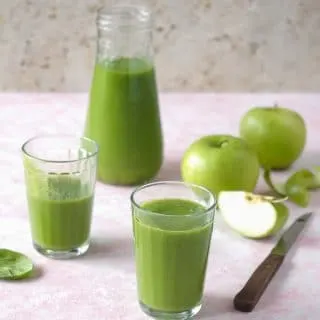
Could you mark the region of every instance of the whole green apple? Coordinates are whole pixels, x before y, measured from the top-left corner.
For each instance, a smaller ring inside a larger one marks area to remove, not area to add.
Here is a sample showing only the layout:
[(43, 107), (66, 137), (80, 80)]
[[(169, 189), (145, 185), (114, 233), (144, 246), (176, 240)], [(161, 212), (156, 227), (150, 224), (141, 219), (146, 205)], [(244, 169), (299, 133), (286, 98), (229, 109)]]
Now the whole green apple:
[(302, 117), (296, 111), (281, 107), (276, 106), (272, 107), (256, 107), (249, 110), (242, 118), (240, 124), (240, 136), (257, 152), (260, 163), (262, 167), (270, 169), (286, 169), (299, 157), (303, 150), (306, 142), (306, 126)]
[(260, 165), (256, 154), (243, 139), (228, 135), (210, 135), (200, 138), (191, 144), (184, 154), (181, 164), (181, 171), (182, 179), (186, 182), (192, 183), (206, 187), (217, 196), (220, 191), (235, 190), (240, 190), (249, 192), (253, 191), (258, 181)]

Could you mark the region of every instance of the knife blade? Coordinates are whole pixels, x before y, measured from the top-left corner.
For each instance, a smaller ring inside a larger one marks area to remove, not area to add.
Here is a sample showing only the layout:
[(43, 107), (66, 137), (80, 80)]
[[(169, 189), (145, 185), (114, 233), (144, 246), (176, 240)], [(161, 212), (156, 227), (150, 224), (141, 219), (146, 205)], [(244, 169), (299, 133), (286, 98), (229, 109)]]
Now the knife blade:
[(242, 289), (237, 293), (233, 300), (234, 308), (239, 311), (246, 312), (251, 312), (254, 308), (274, 276), (282, 264), (287, 253), (295, 242), (301, 232), (304, 228), (307, 222), (313, 213), (309, 212), (300, 216), (291, 225), (282, 235), (270, 253), (256, 269)]

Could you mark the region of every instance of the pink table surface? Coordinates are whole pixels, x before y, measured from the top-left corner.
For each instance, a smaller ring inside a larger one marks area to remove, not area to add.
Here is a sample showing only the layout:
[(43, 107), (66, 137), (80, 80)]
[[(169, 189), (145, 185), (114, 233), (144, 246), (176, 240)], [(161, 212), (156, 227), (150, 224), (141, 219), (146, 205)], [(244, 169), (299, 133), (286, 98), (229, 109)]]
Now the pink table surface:
[[(146, 319), (137, 303), (129, 198), (132, 188), (110, 186), (97, 183), (92, 232), (92, 244), (86, 256), (75, 260), (64, 261), (50, 260), (40, 255), (32, 248), (29, 229), (20, 146), (29, 137), (43, 133), (64, 133), (81, 134), (86, 110), (87, 94), (0, 94), (0, 168), (1, 172), (0, 209), (0, 246), (23, 252), (32, 258), (37, 267), (38, 278), (20, 282), (0, 282), (0, 319), (13, 320), (42, 320), (46, 319), (63, 320), (131, 320)], [(309, 210), (315, 210), (315, 216), (303, 234), (253, 312), (247, 315), (233, 310), (232, 299), (276, 242), (276, 238), (260, 241), (244, 239), (230, 230), (217, 214), (211, 249), (202, 310), (196, 319), (229, 320), (237, 319), (278, 320), (318, 320), (320, 316), (320, 219), (317, 210), (320, 204), (319, 192), (314, 192)], [(292, 169), (320, 164), (320, 95), (225, 95), (203, 94), (162, 94), (161, 99), (161, 108), (165, 141), (165, 162), (157, 179), (179, 179), (179, 163), (183, 152), (193, 140), (205, 134), (220, 133), (237, 134), (239, 120), (242, 114), (253, 105), (269, 105), (275, 101), (299, 111), (304, 117), (308, 126), (308, 142), (304, 153)], [(307, 211), (292, 205), (290, 221)], [(267, 187), (260, 180), (258, 188), (262, 190)], [(281, 175), (277, 174), (275, 179), (280, 179)]]

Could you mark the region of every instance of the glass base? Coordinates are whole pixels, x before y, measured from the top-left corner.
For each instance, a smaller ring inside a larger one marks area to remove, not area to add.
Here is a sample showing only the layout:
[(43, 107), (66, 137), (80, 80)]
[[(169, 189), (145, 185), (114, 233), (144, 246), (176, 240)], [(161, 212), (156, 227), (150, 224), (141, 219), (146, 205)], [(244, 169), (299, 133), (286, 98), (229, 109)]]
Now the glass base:
[(34, 242), (33, 245), (36, 251), (37, 251), (44, 256), (48, 257), (47, 258), (63, 260), (61, 259), (70, 259), (78, 257), (85, 254), (87, 251), (89, 247), (89, 242), (86, 242), (85, 244), (79, 247), (70, 249), (71, 250), (55, 250), (43, 248)]
[(152, 318), (157, 319), (162, 319), (179, 320), (183, 320), (192, 319), (200, 310), (202, 305), (200, 304), (188, 310), (180, 312), (166, 312), (150, 308), (144, 304), (140, 301), (139, 303), (142, 310), (145, 314)]

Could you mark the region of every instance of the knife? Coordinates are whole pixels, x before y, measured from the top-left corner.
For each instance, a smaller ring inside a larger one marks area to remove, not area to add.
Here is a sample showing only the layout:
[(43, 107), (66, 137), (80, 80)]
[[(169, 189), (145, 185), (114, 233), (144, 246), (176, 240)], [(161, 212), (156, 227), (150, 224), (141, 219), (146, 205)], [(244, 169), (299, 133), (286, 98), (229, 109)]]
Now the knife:
[(283, 234), (278, 241), (276, 245), (262, 263), (257, 268), (244, 286), (235, 297), (233, 301), (234, 307), (237, 310), (244, 312), (251, 312), (258, 302), (263, 293), (282, 264), (287, 253), (306, 224), (308, 220), (312, 215), (312, 212), (302, 215), (292, 223), (292, 224)]

